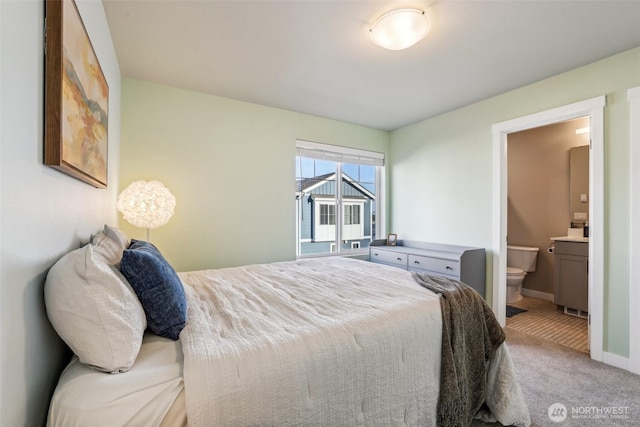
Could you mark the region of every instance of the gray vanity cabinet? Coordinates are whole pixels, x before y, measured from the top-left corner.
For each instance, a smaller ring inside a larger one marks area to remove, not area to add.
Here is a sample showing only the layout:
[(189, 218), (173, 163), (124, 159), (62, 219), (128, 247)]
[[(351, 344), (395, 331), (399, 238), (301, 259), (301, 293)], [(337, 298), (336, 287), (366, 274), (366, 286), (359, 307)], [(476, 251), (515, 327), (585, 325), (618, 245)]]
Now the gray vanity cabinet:
[(579, 310), (584, 312), (588, 312), (588, 243), (584, 242), (556, 241), (554, 252), (554, 303), (569, 308)]
[(370, 261), (413, 271), (446, 277), (464, 282), (473, 288), (485, 298), (485, 269), (486, 261), (485, 249), (452, 245), (412, 241), (399, 241), (397, 246), (386, 246), (386, 240), (374, 240), (370, 246)]

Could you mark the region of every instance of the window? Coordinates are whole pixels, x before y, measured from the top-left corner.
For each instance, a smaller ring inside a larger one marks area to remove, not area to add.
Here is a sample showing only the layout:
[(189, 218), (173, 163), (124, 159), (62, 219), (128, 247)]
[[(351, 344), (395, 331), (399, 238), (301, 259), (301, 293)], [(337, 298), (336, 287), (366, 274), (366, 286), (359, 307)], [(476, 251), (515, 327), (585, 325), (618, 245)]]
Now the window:
[(325, 204), (319, 204), (320, 212), (319, 221), (320, 225), (335, 225), (335, 205)]
[[(342, 231), (342, 239), (352, 241), (365, 239), (368, 237), (370, 241), (373, 238), (369, 232), (369, 236), (365, 234), (364, 218), (361, 214), (364, 210), (365, 202), (355, 202), (343, 197), (343, 205), (344, 209), (343, 214), (344, 221)], [(371, 218), (371, 222), (373, 222), (373, 218)]]
[(361, 224), (360, 215), (360, 205), (351, 205), (345, 204), (344, 209), (344, 225), (356, 225)]
[(377, 225), (377, 221), (384, 217), (380, 211), (382, 189), (383, 164), (384, 158), (383, 154), (302, 141), (298, 141), (296, 160), (296, 220), (297, 254), (302, 255), (330, 253), (340, 253), (367, 249), (371, 241), (384, 233)]

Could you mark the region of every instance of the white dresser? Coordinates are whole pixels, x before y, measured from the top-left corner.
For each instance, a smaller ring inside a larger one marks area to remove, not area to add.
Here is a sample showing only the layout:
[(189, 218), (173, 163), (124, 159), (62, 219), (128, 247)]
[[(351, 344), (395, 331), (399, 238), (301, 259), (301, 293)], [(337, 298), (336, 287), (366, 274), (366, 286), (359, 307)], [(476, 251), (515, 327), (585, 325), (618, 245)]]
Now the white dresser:
[(486, 258), (485, 249), (481, 248), (413, 241), (398, 241), (398, 246), (386, 246), (386, 240), (374, 240), (369, 247), (370, 261), (418, 272), (442, 276), (464, 282), (473, 288), (485, 298), (486, 264)]

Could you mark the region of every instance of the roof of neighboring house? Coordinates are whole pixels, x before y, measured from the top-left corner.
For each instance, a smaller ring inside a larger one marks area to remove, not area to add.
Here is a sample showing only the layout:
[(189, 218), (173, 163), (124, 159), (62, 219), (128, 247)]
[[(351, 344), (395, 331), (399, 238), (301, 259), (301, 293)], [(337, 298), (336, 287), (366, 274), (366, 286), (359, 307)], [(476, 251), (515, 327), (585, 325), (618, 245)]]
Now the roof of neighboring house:
[(297, 181), (297, 192), (304, 192), (309, 191), (314, 188), (323, 183), (330, 180), (329, 178), (335, 176), (335, 173), (327, 173), (329, 174), (320, 175), (315, 177), (302, 179)]
[[(308, 192), (330, 181), (335, 180), (336, 173), (335, 172), (308, 178), (297, 181), (297, 189), (298, 195)], [(375, 195), (346, 174), (342, 172), (342, 180), (355, 188), (366, 197), (375, 200)]]

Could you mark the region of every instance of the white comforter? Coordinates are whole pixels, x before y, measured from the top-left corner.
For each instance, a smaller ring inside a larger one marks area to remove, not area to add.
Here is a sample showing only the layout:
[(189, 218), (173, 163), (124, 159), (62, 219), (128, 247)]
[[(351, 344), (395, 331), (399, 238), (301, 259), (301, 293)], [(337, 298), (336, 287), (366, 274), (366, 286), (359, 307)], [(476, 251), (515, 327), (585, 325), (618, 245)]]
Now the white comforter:
[[(300, 425), (322, 426), (434, 425), (438, 398), (442, 323), (438, 297), (415, 283), (408, 272), (371, 263), (341, 258), (324, 258), (180, 274), (188, 297), (188, 324), (181, 334), (184, 357), (184, 376), (188, 423), (195, 426)], [(508, 352), (504, 346), (497, 354), (500, 362), (490, 368), (489, 392), (496, 402), (492, 411), (503, 424), (527, 425), (529, 417), (514, 375)]]

